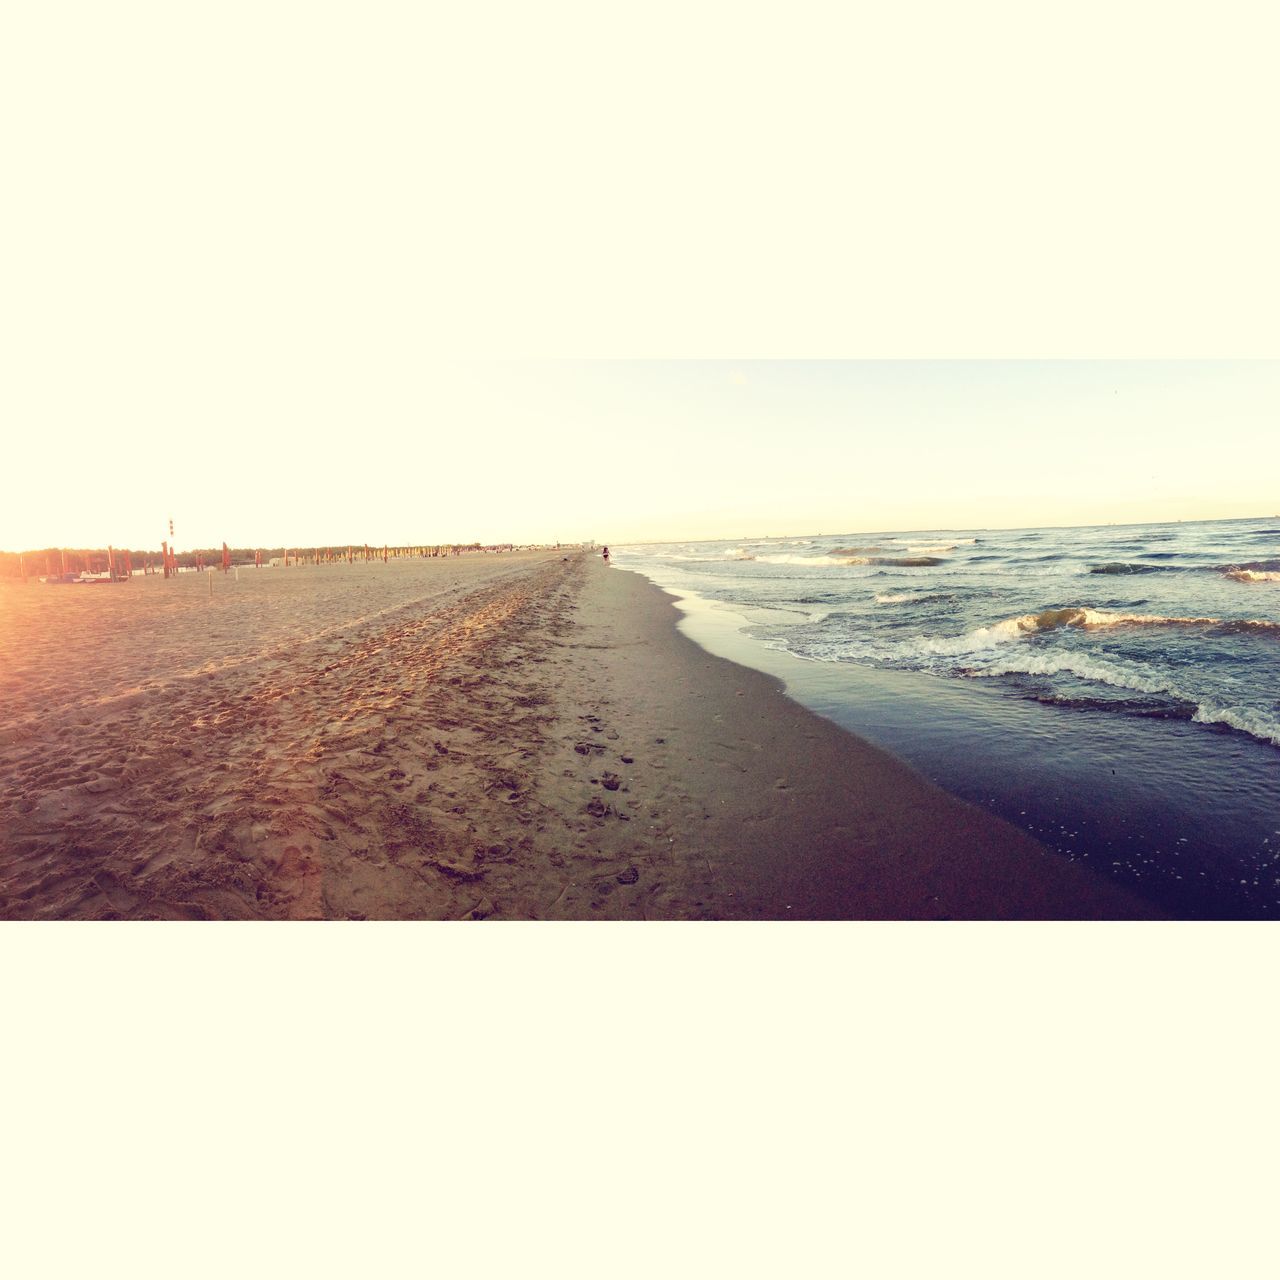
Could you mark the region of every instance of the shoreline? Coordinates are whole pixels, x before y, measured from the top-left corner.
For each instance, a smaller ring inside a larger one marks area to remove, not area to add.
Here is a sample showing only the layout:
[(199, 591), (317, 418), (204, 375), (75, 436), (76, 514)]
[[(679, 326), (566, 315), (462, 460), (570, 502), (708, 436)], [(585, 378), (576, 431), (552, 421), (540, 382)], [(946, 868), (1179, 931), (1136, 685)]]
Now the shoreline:
[(902, 761), (790, 698), (778, 677), (715, 655), (684, 633), (675, 596), (636, 571), (598, 568), (587, 575), (581, 607), (602, 644), (598, 661), (610, 686), (606, 704), (630, 741), (652, 740), (661, 757), (651, 762), (675, 775), (663, 784), (641, 777), (647, 801), (665, 804), (668, 826), (678, 825), (708, 851), (707, 880), (718, 887), (716, 918), (785, 919), (1110, 919), (1159, 917), (1153, 906), (1095, 873), (1068, 862), (1010, 824), (940, 789)]
[[(640, 575), (580, 554), (527, 554), (481, 561), (439, 561), (228, 584), (217, 598), (147, 583), (94, 647), (83, 640), (111, 616), (88, 601), (28, 600), (22, 635), (76, 651), (79, 680), (36, 715), (12, 714), (0, 728), (0, 919), (1109, 919), (1154, 917), (1152, 907), (1101, 877), (1054, 855), (1018, 829), (942, 791), (899, 760), (793, 701), (776, 678), (712, 655), (681, 631), (674, 598)], [(119, 665), (159, 621), (181, 676), (149, 683)], [(6, 712), (33, 711), (40, 689), (10, 701)]]
[[(647, 565), (633, 569), (677, 599), (681, 630), (711, 653), (781, 679), (788, 697), (897, 758), (954, 796), (1000, 818), (1045, 845), (1056, 857), (1083, 867), (1136, 895), (1164, 917), (1191, 920), (1274, 918), (1275, 908), (1263, 889), (1273, 830), (1274, 754), (1270, 746), (1240, 734), (1228, 739), (1188, 720), (1072, 712), (979, 680), (941, 680), (929, 673), (810, 658), (790, 645), (784, 604), (758, 605), (706, 596)], [(1169, 787), (1174, 760), (1180, 785)]]

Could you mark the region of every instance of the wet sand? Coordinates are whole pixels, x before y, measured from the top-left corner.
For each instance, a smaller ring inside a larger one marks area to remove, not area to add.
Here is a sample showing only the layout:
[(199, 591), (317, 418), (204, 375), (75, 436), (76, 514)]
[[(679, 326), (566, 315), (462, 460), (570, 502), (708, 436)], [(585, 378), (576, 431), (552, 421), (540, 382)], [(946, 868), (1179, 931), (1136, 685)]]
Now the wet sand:
[(145, 579), (114, 587), (0, 587), (0, 918), (352, 919), (1119, 918), (1148, 914), (1145, 905), (998, 820), (944, 794), (907, 767), (788, 700), (772, 678), (711, 656), (676, 631), (671, 599), (640, 577), (576, 554), (525, 553), (252, 571), (230, 578)]

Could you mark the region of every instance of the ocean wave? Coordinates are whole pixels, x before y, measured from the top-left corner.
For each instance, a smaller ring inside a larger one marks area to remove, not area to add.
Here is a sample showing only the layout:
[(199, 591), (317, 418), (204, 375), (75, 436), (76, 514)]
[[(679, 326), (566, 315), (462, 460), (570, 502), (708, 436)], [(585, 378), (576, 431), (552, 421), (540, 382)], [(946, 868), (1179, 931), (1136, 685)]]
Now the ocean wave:
[(847, 566), (931, 567), (944, 563), (939, 558), (926, 556), (905, 556), (901, 557), (875, 556), (841, 556), (837, 558), (836, 552), (821, 556), (802, 556), (783, 554), (753, 556), (744, 554), (734, 557), (740, 560), (754, 560), (759, 563), (825, 568)]
[(778, 554), (771, 555), (739, 556), (738, 559), (752, 559), (759, 563), (779, 565), (792, 565), (814, 567), (836, 567), (843, 562), (825, 556)]
[(932, 567), (945, 563), (941, 558), (925, 555), (918, 556), (892, 557), (871, 557), (865, 561), (853, 560), (848, 563), (867, 563), (877, 565), (899, 567)]
[(1066, 628), (1094, 629), (1127, 626), (1175, 627), (1194, 626), (1216, 627), (1229, 632), (1258, 632), (1280, 636), (1280, 622), (1251, 619), (1225, 619), (1209, 617), (1184, 617), (1116, 612), (1076, 606), (1019, 615), (971, 631), (959, 637), (937, 638), (922, 637), (911, 643), (921, 652), (943, 655), (958, 655), (974, 652), (1015, 641), (1024, 636)]
[(957, 549), (958, 544), (952, 543), (951, 544), (921, 545), (909, 545), (905, 549), (909, 555), (944, 555)]
[[(1194, 722), (1207, 725), (1223, 725), (1280, 747), (1280, 724), (1259, 710), (1241, 706), (1222, 706), (1209, 702), (1200, 702), (1167, 680), (1152, 674), (1086, 655), (1027, 654), (1008, 661), (1000, 661), (969, 672), (972, 676), (993, 677), (1023, 674), (1049, 676), (1061, 674), (1134, 692), (1171, 698), (1183, 706), (1175, 714), (1180, 718), (1188, 717)], [(1111, 707), (1104, 701), (1061, 697), (1051, 700), (1062, 705), (1086, 704), (1098, 710), (1114, 709), (1133, 710), (1127, 706)]]
[(1167, 694), (1193, 703), (1166, 681), (1152, 675), (1087, 655), (1028, 654), (1014, 659), (998, 662), (970, 672), (973, 676), (992, 677), (1024, 674), (1045, 676), (1068, 675), (1084, 680), (1149, 694)]
[(1243, 582), (1280, 582), (1280, 571), (1262, 571), (1247, 569), (1238, 569), (1228, 571), (1223, 575), (1230, 579)]
[(878, 593), (874, 598), (876, 603), (883, 604), (912, 603), (921, 601), (930, 598), (926, 595), (909, 593)]
[(1212, 627), (1231, 633), (1247, 633), (1280, 634), (1280, 622), (1262, 619), (1228, 619), (1213, 617), (1173, 616), (1127, 613), (1120, 613), (1084, 608), (1085, 609), (1048, 611), (1038, 617), (1047, 618), (1052, 615), (1078, 613), (1080, 617), (1049, 625), (1077, 625), (1091, 628), (1121, 626), (1185, 627)]
[(1221, 572), (1228, 572), (1245, 570), (1255, 572), (1271, 572), (1280, 571), (1280, 559), (1266, 559), (1249, 562), (1241, 562), (1234, 564), (1221, 566)]
[(1168, 570), (1168, 566), (1163, 566), (1135, 563), (1117, 562), (1091, 566), (1089, 570), (1090, 574), (1116, 575), (1142, 574)]
[(833, 557), (879, 553), (886, 549), (880, 545), (871, 545), (867, 546), (857, 546), (831, 549), (827, 554)]
[(1238, 706), (1222, 706), (1208, 702), (1199, 704), (1192, 718), (1195, 722), (1208, 725), (1221, 724), (1240, 731), (1280, 747), (1280, 724), (1254, 709)]

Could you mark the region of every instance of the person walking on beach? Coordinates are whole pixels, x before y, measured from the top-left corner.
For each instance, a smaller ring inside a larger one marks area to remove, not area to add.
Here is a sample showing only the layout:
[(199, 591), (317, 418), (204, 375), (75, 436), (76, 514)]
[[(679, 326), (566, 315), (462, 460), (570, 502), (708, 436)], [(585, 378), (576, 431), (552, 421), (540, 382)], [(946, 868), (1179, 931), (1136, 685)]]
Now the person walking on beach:
[(604, 546), (602, 553), (602, 558), (606, 565), (609, 561), (610, 555), (608, 546)]

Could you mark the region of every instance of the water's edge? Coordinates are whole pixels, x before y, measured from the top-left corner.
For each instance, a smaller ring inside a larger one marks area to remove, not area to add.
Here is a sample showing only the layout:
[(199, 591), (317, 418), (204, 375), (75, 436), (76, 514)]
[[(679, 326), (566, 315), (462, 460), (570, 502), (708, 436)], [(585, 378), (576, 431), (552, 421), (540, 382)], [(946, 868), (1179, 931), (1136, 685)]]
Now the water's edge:
[[(1187, 918), (1272, 918), (1280, 835), (1260, 823), (1257, 801), (1236, 813), (1221, 792), (1222, 738), (1206, 741), (1201, 727), (1174, 721), (1138, 726), (1118, 717), (1099, 715), (1079, 719), (1088, 742), (1069, 754), (1062, 752), (1063, 710), (1004, 696), (983, 682), (956, 682), (917, 672), (883, 670), (849, 663), (808, 660), (750, 637), (751, 607), (708, 599), (638, 567), (628, 567), (672, 597), (680, 614), (679, 629), (708, 653), (778, 678), (791, 699), (900, 759), (945, 790), (1019, 826), (1055, 852), (1119, 882), (1171, 914)], [(1170, 803), (1168, 792), (1148, 782), (1172, 746), (1185, 762), (1185, 803)], [(1274, 784), (1262, 758), (1273, 749), (1242, 740), (1234, 749), (1241, 762), (1239, 787)]]

